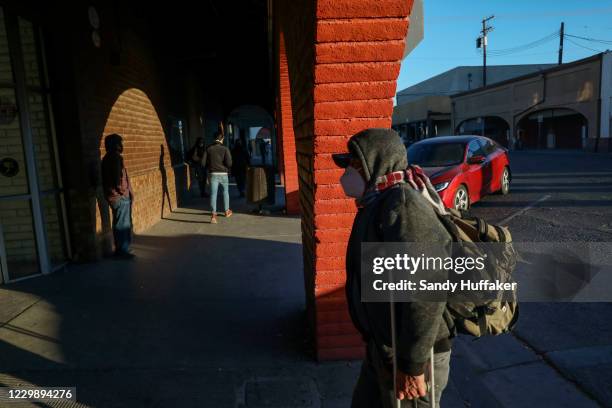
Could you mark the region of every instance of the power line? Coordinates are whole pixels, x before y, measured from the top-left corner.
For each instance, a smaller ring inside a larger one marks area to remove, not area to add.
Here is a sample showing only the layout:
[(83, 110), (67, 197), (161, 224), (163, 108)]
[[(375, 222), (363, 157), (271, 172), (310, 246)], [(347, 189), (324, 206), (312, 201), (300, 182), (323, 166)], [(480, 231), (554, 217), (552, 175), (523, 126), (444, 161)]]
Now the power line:
[(611, 43), (612, 45), (612, 40), (604, 40), (592, 38), (584, 37), (568, 34), (565, 35), (574, 38), (583, 40), (591, 42), (596, 42), (610, 45)]
[(496, 50), (487, 49), (487, 52), (493, 55), (499, 56), (508, 55), (523, 51), (534, 48), (549, 42), (558, 38), (560, 34), (558, 30), (546, 36), (532, 42), (518, 46), (504, 49), (500, 49)]
[(569, 42), (579, 47), (592, 51), (599, 53), (604, 52), (601, 50), (599, 50), (588, 47), (578, 43), (569, 38), (566, 38), (568, 42)]

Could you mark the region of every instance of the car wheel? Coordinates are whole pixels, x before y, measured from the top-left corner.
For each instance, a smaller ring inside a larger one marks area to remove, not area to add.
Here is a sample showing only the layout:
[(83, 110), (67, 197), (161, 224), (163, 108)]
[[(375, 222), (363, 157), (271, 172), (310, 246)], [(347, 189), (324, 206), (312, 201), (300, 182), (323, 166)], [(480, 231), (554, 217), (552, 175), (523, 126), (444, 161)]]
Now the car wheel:
[(501, 187), (499, 191), (500, 194), (505, 195), (509, 193), (510, 187), (510, 172), (508, 167), (505, 167), (502, 173), (500, 183)]
[(454, 197), (453, 201), (453, 205), (455, 209), (465, 211), (469, 209), (470, 203), (469, 197), (467, 189), (464, 185), (460, 185), (456, 191)]

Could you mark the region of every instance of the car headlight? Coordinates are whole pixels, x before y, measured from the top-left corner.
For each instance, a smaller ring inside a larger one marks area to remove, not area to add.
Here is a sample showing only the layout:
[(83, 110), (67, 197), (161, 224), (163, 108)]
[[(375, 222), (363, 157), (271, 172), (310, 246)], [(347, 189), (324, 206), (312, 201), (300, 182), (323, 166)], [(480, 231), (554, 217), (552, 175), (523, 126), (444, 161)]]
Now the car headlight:
[(448, 180), (447, 182), (445, 182), (439, 183), (434, 185), (434, 189), (438, 192), (442, 191), (448, 187), (450, 183)]

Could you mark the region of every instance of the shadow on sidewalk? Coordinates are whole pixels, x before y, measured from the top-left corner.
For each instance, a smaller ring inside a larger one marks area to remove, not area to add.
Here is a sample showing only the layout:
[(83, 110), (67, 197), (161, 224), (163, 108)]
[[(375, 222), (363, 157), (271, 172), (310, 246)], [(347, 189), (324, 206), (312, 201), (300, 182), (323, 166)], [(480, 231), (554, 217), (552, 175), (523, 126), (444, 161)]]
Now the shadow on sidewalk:
[[(285, 238), (258, 239), (197, 233), (152, 235), (169, 224), (137, 237), (135, 251), (138, 256), (134, 261), (105, 260), (94, 264), (71, 265), (66, 271), (49, 276), (0, 287), (0, 305), (8, 304), (16, 310), (12, 318), (0, 322), (0, 387), (23, 382), (43, 386), (77, 386), (78, 401), (88, 406), (111, 407), (168, 406), (156, 404), (182, 392), (189, 403), (183, 406), (230, 406), (236, 387), (257, 368), (274, 369), (280, 365), (311, 359), (305, 353), (304, 297), (301, 244)], [(200, 212), (188, 210), (187, 214)]]

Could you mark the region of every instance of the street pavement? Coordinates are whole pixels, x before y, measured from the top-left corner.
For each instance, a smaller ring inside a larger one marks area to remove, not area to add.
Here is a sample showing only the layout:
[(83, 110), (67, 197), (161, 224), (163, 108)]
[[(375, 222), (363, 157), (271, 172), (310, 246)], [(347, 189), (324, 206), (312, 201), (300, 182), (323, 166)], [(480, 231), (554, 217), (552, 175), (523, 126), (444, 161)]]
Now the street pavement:
[[(487, 349), (497, 355), (498, 362), (484, 368), (484, 384), (504, 406), (543, 406), (593, 406), (594, 401), (606, 407), (612, 406), (612, 303), (522, 303), (519, 323), (513, 335), (503, 339), (487, 339), (481, 347), (478, 340), (471, 345), (471, 350), (480, 359)], [(516, 242), (612, 242), (612, 155), (561, 151), (520, 151), (511, 153), (510, 159), (513, 175), (510, 194), (489, 196), (473, 206), (471, 212), (491, 222), (508, 225)], [(564, 395), (573, 385), (587, 398), (577, 399), (579, 394), (573, 393), (573, 398)], [(506, 363), (504, 357), (512, 360)]]
[[(78, 404), (0, 404), (0, 407), (201, 407), (314, 407), (331, 408), (348, 407), (361, 362), (351, 361), (316, 363), (307, 339), (299, 217), (251, 215), (245, 203), (236, 203), (237, 213), (230, 219), (220, 218), (218, 225), (210, 225), (205, 203), (198, 200), (175, 210), (171, 215), (135, 239), (136, 261), (104, 260), (98, 263), (71, 265), (64, 272), (0, 287), (0, 385), (77, 386)], [(443, 398), (443, 407), (583, 407), (612, 406), (612, 306), (608, 304), (524, 304), (515, 334), (477, 340), (461, 338), (454, 342), (451, 379)], [(509, 225), (517, 241), (609, 241), (612, 234), (612, 156), (576, 152), (514, 152), (511, 158), (514, 178), (509, 196), (490, 196), (473, 206), (473, 214)]]

